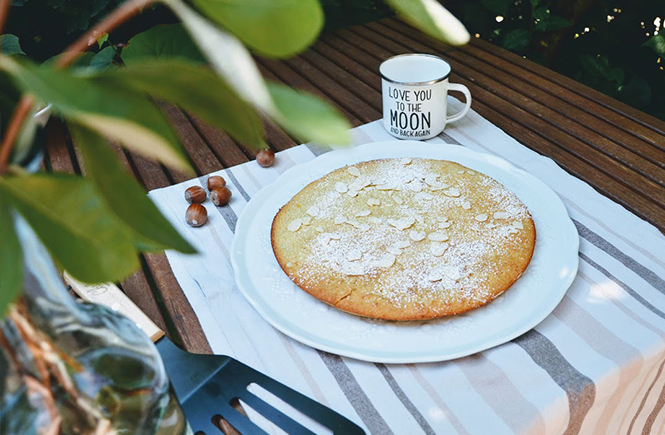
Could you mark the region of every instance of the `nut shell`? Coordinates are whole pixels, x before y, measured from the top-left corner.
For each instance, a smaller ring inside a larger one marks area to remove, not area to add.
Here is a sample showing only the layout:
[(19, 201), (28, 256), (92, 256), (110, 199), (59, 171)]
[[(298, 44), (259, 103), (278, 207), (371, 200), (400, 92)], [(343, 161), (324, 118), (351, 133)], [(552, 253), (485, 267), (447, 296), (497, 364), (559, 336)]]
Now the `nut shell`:
[(256, 160), (259, 165), (263, 167), (269, 167), (273, 165), (275, 160), (275, 152), (270, 149), (264, 149), (259, 151), (256, 157)]
[(196, 186), (192, 186), (185, 191), (185, 200), (191, 204), (196, 203), (201, 203), (205, 201), (207, 195), (205, 191), (202, 187)]
[(186, 214), (186, 221), (190, 226), (195, 227), (199, 227), (207, 222), (207, 212), (206, 208), (202, 205), (198, 203), (195, 203), (190, 205), (187, 209)]
[(220, 176), (210, 176), (207, 181), (207, 187), (210, 192), (216, 188), (217, 188), (226, 186), (226, 182), (224, 178)]
[(226, 187), (219, 187), (214, 189), (210, 193), (210, 197), (212, 202), (217, 206), (222, 206), (227, 205), (232, 195), (231, 191)]

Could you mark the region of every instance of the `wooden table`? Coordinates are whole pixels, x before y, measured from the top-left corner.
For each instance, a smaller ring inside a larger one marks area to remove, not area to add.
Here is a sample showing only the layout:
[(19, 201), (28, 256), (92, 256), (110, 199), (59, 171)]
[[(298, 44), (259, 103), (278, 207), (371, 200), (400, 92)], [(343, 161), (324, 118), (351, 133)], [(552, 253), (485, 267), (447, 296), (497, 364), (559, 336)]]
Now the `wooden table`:
[[(665, 123), (548, 69), (476, 38), (465, 47), (453, 49), (428, 38), (399, 20), (387, 19), (322, 35), (318, 43), (300, 56), (284, 61), (257, 59), (261, 70), (268, 79), (312, 92), (332, 102), (356, 126), (381, 118), (381, 84), (377, 69), (383, 60), (395, 54), (417, 52), (438, 54), (449, 61), (453, 68), (452, 81), (466, 84), (473, 96), (472, 108), (528, 147), (555, 160), (565, 170), (588, 183), (600, 192), (665, 232)], [(121, 284), (123, 290), (174, 340), (192, 352), (209, 353), (210, 349), (195, 315), (173, 275), (165, 255), (147, 254), (142, 259), (142, 269)], [(240, 146), (227, 135), (210, 127), (172, 106), (164, 108), (199, 176), (254, 159), (255, 151)], [(136, 155), (117, 152), (148, 191), (184, 181), (187, 177)], [(61, 125), (52, 123), (48, 126), (47, 169), (55, 171), (80, 172), (78, 157)], [(298, 143), (273, 124), (266, 123), (267, 141), (276, 152), (294, 146)]]

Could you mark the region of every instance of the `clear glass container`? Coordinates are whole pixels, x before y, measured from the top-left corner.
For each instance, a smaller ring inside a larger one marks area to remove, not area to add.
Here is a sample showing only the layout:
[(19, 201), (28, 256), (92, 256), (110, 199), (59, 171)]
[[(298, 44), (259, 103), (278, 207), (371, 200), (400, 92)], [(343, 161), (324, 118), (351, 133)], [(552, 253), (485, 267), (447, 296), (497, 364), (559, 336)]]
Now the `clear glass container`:
[(1, 324), (0, 337), (0, 431), (3, 435), (54, 434), (183, 435), (192, 433), (172, 390), (160, 356), (151, 340), (129, 319), (101, 305), (79, 303), (71, 297), (48, 253), (27, 223), (17, 216), (16, 227), (24, 252), (24, 291), (22, 300), (13, 307)]

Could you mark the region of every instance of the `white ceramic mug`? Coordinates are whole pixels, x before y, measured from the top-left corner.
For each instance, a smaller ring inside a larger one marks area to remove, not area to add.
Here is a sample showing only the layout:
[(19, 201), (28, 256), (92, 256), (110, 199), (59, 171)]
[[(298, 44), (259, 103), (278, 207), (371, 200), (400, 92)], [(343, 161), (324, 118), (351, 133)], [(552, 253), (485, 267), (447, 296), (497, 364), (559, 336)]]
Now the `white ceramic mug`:
[[(392, 57), (382, 62), (379, 69), (382, 77), (383, 115), (384, 126), (389, 133), (398, 138), (423, 140), (435, 137), (443, 131), (447, 123), (456, 121), (465, 116), (470, 108), (471, 94), (465, 85), (449, 83), (448, 79), (451, 69), (450, 64), (438, 56), (423, 54), (404, 54)], [(462, 111), (452, 116), (447, 116), (447, 91), (460, 91), (466, 96), (466, 104)]]

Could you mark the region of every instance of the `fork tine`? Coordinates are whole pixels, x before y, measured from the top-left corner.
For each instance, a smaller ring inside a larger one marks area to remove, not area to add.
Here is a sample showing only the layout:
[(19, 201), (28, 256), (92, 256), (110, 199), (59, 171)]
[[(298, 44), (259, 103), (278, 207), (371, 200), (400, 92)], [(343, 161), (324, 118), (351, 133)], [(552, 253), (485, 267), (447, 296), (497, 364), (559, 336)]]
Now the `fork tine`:
[(254, 383), (259, 385), (299, 411), (333, 431), (334, 434), (345, 435), (364, 435), (365, 433), (360, 427), (343, 416), (321, 404), (238, 361), (236, 360), (230, 360), (225, 370), (234, 375), (230, 376), (238, 384), (243, 384), (242, 388), (246, 390), (247, 385)]
[(272, 406), (253, 394), (248, 392), (239, 397), (242, 400), (250, 407), (279, 427), (288, 434), (317, 435), (311, 431), (282, 412)]
[(208, 435), (214, 435), (222, 433), (220, 428), (213, 424), (212, 420), (215, 414), (219, 414), (232, 426), (241, 434), (264, 435), (268, 435), (265, 431), (230, 406), (222, 403), (215, 405), (214, 410), (212, 413), (210, 403), (219, 403), (218, 399), (213, 402), (208, 396), (204, 398), (206, 406), (202, 406), (198, 398), (192, 397), (193, 398), (183, 405), (183, 409), (187, 417), (193, 432), (202, 431)]

